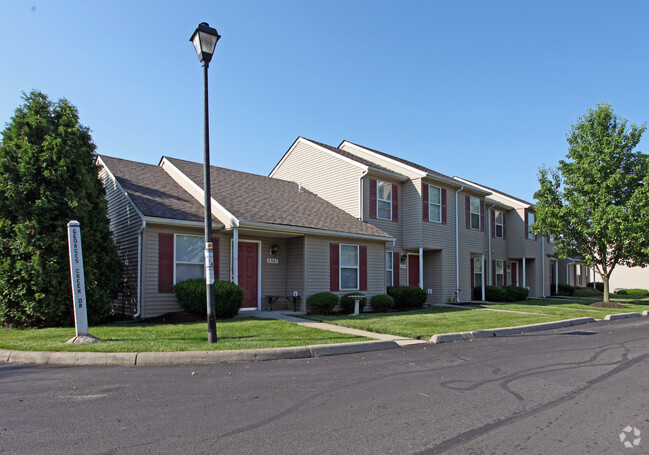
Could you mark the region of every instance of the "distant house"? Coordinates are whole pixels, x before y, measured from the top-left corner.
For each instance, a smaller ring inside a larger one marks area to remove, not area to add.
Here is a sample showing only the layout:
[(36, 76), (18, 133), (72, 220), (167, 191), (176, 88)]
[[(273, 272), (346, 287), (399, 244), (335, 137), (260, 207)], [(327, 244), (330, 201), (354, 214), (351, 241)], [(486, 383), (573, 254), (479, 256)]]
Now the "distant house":
[[(244, 309), (267, 309), (271, 302), (278, 308), (306, 310), (306, 297), (318, 292), (333, 291), (339, 295), (358, 290), (369, 296), (384, 293), (387, 285), (384, 264), (386, 245), (391, 245), (394, 237), (375, 226), (361, 221), (297, 183), (216, 167), (211, 167), (211, 186), (216, 279), (234, 281), (244, 289)], [(122, 298), (115, 302), (115, 310), (139, 317), (149, 317), (180, 310), (173, 291), (173, 284), (187, 278), (204, 276), (203, 183), (203, 164), (163, 157), (158, 166), (100, 155), (97, 159), (105, 188), (111, 227), (125, 268), (124, 276), (131, 299)]]

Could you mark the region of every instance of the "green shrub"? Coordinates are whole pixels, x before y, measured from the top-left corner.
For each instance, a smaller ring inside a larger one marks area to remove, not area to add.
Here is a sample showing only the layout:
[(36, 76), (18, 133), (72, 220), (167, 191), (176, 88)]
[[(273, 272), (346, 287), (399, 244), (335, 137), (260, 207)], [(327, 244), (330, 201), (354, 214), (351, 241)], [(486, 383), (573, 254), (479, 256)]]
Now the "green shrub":
[(599, 297), (603, 294), (600, 291), (591, 287), (575, 287), (574, 293), (573, 296), (578, 297)]
[[(195, 278), (182, 281), (178, 283), (174, 286), (174, 291), (179, 304), (187, 311), (193, 313), (206, 316), (207, 312), (206, 289), (205, 280), (201, 278)], [(214, 285), (215, 297), (215, 314), (218, 319), (228, 318), (232, 318), (237, 315), (241, 307), (244, 295), (242, 288), (231, 282), (227, 281), (216, 281)]]
[[(485, 297), (486, 301), (493, 302), (507, 302), (507, 294), (506, 290), (502, 287), (496, 286), (485, 286)], [(482, 288), (479, 286), (474, 288), (474, 298), (477, 300), (482, 300)]]
[(330, 292), (320, 292), (307, 297), (307, 302), (308, 308), (323, 315), (331, 313), (339, 301), (338, 296)]
[(644, 296), (649, 295), (649, 290), (636, 288), (631, 288), (633, 289), (621, 289), (616, 292), (616, 294), (621, 295), (625, 295)]
[(376, 295), (371, 298), (371, 305), (374, 312), (387, 312), (393, 308), (395, 302), (393, 297), (389, 295), (385, 294), (379, 294), (381, 295)]
[(391, 286), (387, 288), (387, 294), (393, 297), (395, 303), (394, 307), (398, 310), (414, 309), (423, 307), (427, 297), (426, 291), (416, 286)]
[[(599, 290), (601, 292), (605, 291), (604, 290), (604, 283), (602, 282), (596, 282), (595, 285), (595, 289)], [(588, 288), (593, 288), (593, 283), (591, 282), (586, 284)]]
[(522, 302), (523, 300), (527, 300), (527, 298), (530, 294), (530, 290), (521, 286), (514, 286), (510, 285), (505, 287), (505, 292), (507, 290), (508, 302)]
[[(355, 306), (354, 300), (349, 296), (354, 295), (365, 295), (358, 292), (353, 292), (343, 295), (340, 299), (340, 304), (342, 308), (342, 313), (349, 314), (354, 312)], [(367, 302), (367, 298), (365, 297), (359, 301), (359, 312), (363, 312), (364, 307), (365, 307)]]
[(575, 291), (575, 287), (571, 285), (565, 284), (559, 284), (558, 287), (558, 295), (561, 296), (573, 296)]

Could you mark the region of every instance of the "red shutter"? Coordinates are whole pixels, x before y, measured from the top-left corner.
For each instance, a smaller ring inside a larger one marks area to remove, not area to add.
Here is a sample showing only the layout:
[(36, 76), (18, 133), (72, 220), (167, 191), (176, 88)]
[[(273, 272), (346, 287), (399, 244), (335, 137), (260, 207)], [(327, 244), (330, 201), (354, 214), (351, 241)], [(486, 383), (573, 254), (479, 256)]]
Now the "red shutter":
[(502, 231), (503, 239), (506, 239), (506, 221), (507, 217), (506, 212), (503, 211), (502, 220)]
[(173, 293), (174, 254), (174, 234), (159, 233), (159, 245), (158, 268), (158, 293)]
[(395, 286), (399, 286), (400, 270), (400, 259), (399, 252), (393, 252), (393, 285)]
[(546, 243), (550, 243), (550, 236), (548, 235), (544, 236), (546, 237)]
[(447, 224), (447, 193), (446, 189), (442, 188), (441, 190), (442, 206), (442, 224)]
[(485, 230), (485, 204), (484, 199), (480, 199), (480, 230), (483, 231)]
[(492, 278), (491, 276), (492, 285), (497, 285), (496, 268), (496, 260), (492, 260)]
[[(471, 289), (473, 289), (475, 288), (474, 275), (474, 262), (472, 257), (470, 260), (470, 266), (471, 278), (470, 276)], [(471, 297), (472, 299), (472, 294)]]
[(330, 246), (330, 292), (339, 291), (339, 244), (335, 243), (331, 243)]
[(503, 285), (506, 286), (507, 286), (507, 262), (505, 261), (503, 261)]
[(363, 291), (367, 291), (367, 273), (368, 269), (367, 264), (367, 246), (362, 246), (362, 244), (359, 248), (359, 290)]
[(470, 202), (470, 196), (467, 195), (465, 198), (465, 208), (466, 228), (470, 230), (471, 225), (471, 221)]
[(422, 207), (423, 221), (429, 221), (429, 185), (424, 183), (422, 185), (422, 197), (423, 205)]
[(394, 222), (398, 222), (398, 185), (393, 183), (392, 188), (392, 221)]
[(370, 179), (370, 219), (377, 219), (377, 179)]
[(496, 213), (494, 210), (490, 210), (490, 214), (491, 224), (490, 222), (491, 230), (491, 237), (494, 238), (495, 238), (496, 234), (496, 226), (495, 221)]

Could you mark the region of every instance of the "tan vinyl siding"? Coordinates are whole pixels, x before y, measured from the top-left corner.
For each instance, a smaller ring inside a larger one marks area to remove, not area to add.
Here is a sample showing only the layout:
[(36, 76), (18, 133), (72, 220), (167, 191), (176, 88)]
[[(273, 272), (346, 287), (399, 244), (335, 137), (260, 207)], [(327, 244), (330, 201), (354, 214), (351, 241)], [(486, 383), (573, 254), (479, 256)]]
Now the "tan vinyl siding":
[[(486, 224), (488, 219), (485, 212), (485, 230), (481, 231), (477, 229), (466, 228), (466, 195), (475, 196), (469, 193), (459, 192), (458, 197), (458, 219), (459, 227), (458, 231), (459, 243), (459, 257), (460, 295), (461, 301), (466, 301), (472, 299), (471, 290), (472, 278), (471, 273), (471, 257), (481, 257), (484, 253), (485, 263), (488, 262), (488, 255), (486, 250), (488, 247), (488, 232)], [(489, 275), (485, 275), (486, 280)], [(487, 209), (485, 203), (485, 211)]]
[[(424, 251), (423, 265), (424, 277), (423, 287), (427, 293), (429, 288), (433, 293), (427, 295), (427, 304), (445, 303), (444, 295), (448, 294), (444, 285), (445, 278), (444, 271), (443, 256), (441, 250), (437, 250), (433, 251)], [(453, 263), (451, 263), (451, 269)]]
[[(645, 289), (649, 289), (649, 268), (631, 267), (618, 265), (613, 271), (609, 282), (610, 290), (636, 288)], [(598, 281), (603, 281), (598, 276)]]
[(394, 162), (385, 158), (378, 154), (373, 154), (360, 147), (357, 147), (349, 143), (341, 144), (341, 149), (367, 160), (392, 171), (408, 177), (412, 179), (417, 179), (422, 177), (423, 172), (410, 170), (403, 165)]
[(287, 272), (286, 281), (287, 295), (292, 296), (294, 291), (297, 291), (299, 296), (301, 296), (300, 305), (297, 310), (305, 311), (306, 307), (305, 296), (305, 278), (304, 274), (305, 266), (305, 237), (298, 237), (300, 238), (289, 239), (286, 241), (287, 247)]
[(305, 141), (298, 141), (273, 173), (273, 177), (290, 181), (299, 182), (307, 189), (352, 215), (360, 218), (359, 210), (360, 200), (360, 177), (366, 171), (362, 168), (322, 150), (318, 147)]
[[(363, 219), (364, 221), (377, 227), (396, 239), (396, 247), (401, 248), (402, 228), (402, 216), (404, 213), (402, 206), (404, 199), (402, 195), (403, 192), (401, 186), (398, 182), (380, 178), (365, 176), (363, 179)], [(370, 218), (370, 182), (372, 179), (398, 185), (398, 212), (399, 210), (398, 219), (400, 221), (394, 222), (389, 220), (374, 218)]]
[(138, 269), (139, 265), (138, 250), (138, 241), (139, 231), (142, 226), (143, 220), (133, 205), (124, 193), (122, 189), (102, 165), (98, 176), (102, 181), (106, 190), (107, 210), (107, 215), (110, 221), (110, 225), (123, 267), (123, 277), (126, 287), (113, 303), (113, 311), (122, 314), (135, 314), (137, 310), (138, 282)]
[(402, 239), (397, 241), (401, 243), (402, 248), (407, 249), (412, 249), (419, 248), (421, 244), (422, 205), (421, 192), (421, 179), (417, 178), (406, 182), (401, 185), (402, 193), (400, 204), (400, 220), (402, 220)]

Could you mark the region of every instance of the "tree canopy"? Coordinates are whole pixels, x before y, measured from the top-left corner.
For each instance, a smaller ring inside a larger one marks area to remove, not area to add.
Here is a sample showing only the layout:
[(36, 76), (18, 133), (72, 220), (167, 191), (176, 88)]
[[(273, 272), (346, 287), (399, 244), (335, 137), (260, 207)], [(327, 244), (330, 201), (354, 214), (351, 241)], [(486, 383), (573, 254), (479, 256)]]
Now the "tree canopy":
[(81, 229), (89, 323), (103, 320), (110, 310), (111, 300), (109, 292), (119, 282), (121, 275), (119, 258), (108, 223), (104, 193), (95, 162), (95, 147), (88, 128), (80, 124), (77, 109), (65, 99), (52, 103), (44, 93), (33, 91), (23, 95), (24, 104), (18, 107), (3, 132), (0, 144), (0, 322), (14, 326), (45, 326), (68, 325), (73, 324), (73, 312), (67, 240), (67, 223), (71, 220), (80, 221)]
[(567, 137), (569, 152), (556, 169), (543, 167), (538, 172), (540, 188), (534, 196), (538, 201), (535, 209), (537, 218), (532, 230), (538, 234), (555, 235), (555, 255), (560, 258), (581, 258), (588, 267), (594, 267), (604, 283), (604, 302), (609, 301), (609, 280), (611, 273), (617, 265), (644, 266), (649, 263), (649, 156), (634, 150), (646, 129), (646, 125), (628, 125), (628, 121), (617, 116), (609, 104), (603, 103), (590, 110), (573, 125)]

